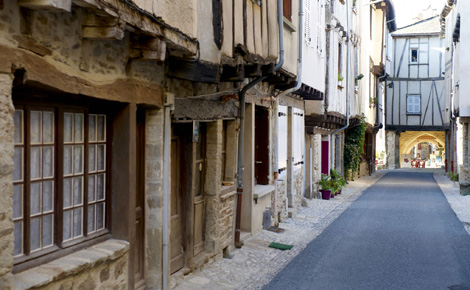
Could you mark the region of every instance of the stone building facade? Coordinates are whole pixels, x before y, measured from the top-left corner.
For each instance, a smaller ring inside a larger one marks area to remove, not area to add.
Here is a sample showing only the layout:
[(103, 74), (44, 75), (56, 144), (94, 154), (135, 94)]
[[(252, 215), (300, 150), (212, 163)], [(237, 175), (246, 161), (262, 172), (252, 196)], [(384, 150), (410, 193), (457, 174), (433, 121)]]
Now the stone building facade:
[[(280, 101), (291, 110), (290, 118), (301, 118), (303, 106), (302, 98), (291, 94), (276, 98), (276, 93), (292, 86), (297, 74), (296, 59), (298, 34), (294, 28), (298, 20), (298, 1), (292, 1), (291, 11), (279, 11), (277, 1), (237, 3), (230, 1), (186, 1), (182, 4), (162, 1), (66, 0), (19, 0), (0, 3), (0, 109), (2, 128), (0, 184), (3, 202), (0, 206), (1, 258), (0, 285), (1, 289), (59, 289), (70, 287), (93, 289), (161, 289), (177, 283), (177, 278), (230, 253), (235, 246), (236, 216), (243, 216), (240, 229), (245, 237), (264, 229), (263, 218), (268, 213), (272, 218), (270, 226), (279, 219), (274, 208), (281, 203), (278, 216), (285, 216), (300, 205), (304, 180), (301, 144), (282, 184), (275, 189), (275, 157), (277, 132), (276, 111)], [(246, 94), (243, 190), (241, 212), (237, 212), (237, 174), (238, 140), (240, 136), (240, 92), (250, 81), (264, 78)], [(286, 40), (284, 65), (279, 64), (279, 30)], [(297, 128), (291, 122), (284, 135), (292, 136)], [(279, 16), (285, 16), (291, 26), (278, 22)], [(242, 30), (233, 30), (232, 26), (247, 26)], [(303, 130), (296, 138), (303, 141)]]

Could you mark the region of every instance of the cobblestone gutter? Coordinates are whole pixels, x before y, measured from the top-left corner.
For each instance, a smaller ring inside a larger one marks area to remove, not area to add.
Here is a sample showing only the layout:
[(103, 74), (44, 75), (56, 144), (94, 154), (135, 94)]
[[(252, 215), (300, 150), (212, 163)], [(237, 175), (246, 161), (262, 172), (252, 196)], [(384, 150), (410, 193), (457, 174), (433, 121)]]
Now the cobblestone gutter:
[[(362, 177), (346, 186), (342, 194), (329, 201), (316, 199), (304, 200), (295, 218), (289, 218), (280, 223), (280, 227), (286, 230), (282, 233), (276, 233), (265, 230), (245, 241), (245, 245), (234, 252), (232, 259), (221, 259), (196, 272), (190, 274), (180, 279), (172, 278), (173, 289), (183, 290), (206, 289), (259, 289), (268, 282), (289, 262), (305, 248), (307, 244), (319, 235), (369, 187), (379, 180), (386, 172), (380, 171), (371, 176)], [(267, 247), (272, 242), (294, 245), (293, 249), (289, 251), (282, 251)]]

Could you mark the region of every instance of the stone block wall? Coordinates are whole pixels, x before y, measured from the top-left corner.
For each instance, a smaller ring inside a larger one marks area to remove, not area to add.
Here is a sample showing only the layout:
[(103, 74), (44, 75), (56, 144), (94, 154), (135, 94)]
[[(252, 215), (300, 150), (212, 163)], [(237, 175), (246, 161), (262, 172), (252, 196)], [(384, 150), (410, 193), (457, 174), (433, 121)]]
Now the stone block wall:
[(50, 290), (75, 289), (110, 289), (121, 290), (128, 289), (128, 253), (129, 245), (126, 241), (112, 240), (107, 241), (97, 245), (80, 251), (15, 275), (14, 280), (14, 289), (19, 290), (27, 289)]
[(163, 208), (163, 146), (164, 124), (164, 110), (146, 110), (146, 139), (145, 152), (146, 156), (145, 173), (146, 176), (145, 181), (146, 203), (145, 213), (146, 253), (145, 265), (146, 273), (146, 285), (151, 289), (160, 289), (162, 284), (162, 248)]
[[(277, 199), (276, 205), (277, 209), (278, 217), (280, 217), (279, 223), (280, 222), (288, 217), (288, 208), (287, 187), (287, 175), (285, 174), (279, 176), (278, 184)], [(274, 203), (275, 205), (274, 197), (274, 193), (271, 197), (271, 201), (272, 207), (270, 208), (274, 209)], [(274, 215), (274, 210), (273, 213)]]
[(218, 222), (219, 232), (218, 240), (219, 240), (221, 251), (227, 247), (230, 249), (233, 244), (234, 238), (234, 225), (236, 202), (236, 194), (230, 193), (230, 192), (220, 197), (219, 212), (219, 218)]
[(13, 157), (14, 147), (13, 143), (14, 127), (13, 117), (14, 109), (11, 97), (12, 79), (10, 74), (0, 74), (0, 129), (0, 141), (0, 210), (0, 289), (10, 289), (12, 276), (11, 272), (13, 267), (13, 223), (11, 219), (13, 212), (13, 200), (12, 202), (13, 190), (12, 177), (13, 171)]

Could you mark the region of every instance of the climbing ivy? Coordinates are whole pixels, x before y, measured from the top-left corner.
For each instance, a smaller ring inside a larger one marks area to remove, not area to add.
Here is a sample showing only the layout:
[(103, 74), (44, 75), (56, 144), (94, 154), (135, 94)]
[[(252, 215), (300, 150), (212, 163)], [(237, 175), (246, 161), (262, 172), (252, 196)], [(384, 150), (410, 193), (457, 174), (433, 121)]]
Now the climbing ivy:
[(362, 113), (361, 120), (359, 125), (346, 131), (345, 136), (344, 155), (344, 159), (345, 177), (348, 178), (349, 170), (359, 172), (359, 168), (364, 152), (364, 145), (366, 129), (365, 117)]

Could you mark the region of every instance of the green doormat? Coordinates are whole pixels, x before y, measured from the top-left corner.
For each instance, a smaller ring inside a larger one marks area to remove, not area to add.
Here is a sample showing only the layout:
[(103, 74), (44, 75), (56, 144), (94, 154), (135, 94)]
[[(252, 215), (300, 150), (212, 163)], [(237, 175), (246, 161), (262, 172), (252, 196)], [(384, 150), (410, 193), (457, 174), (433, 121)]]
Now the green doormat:
[(281, 244), (282, 243), (271, 242), (269, 246), (269, 247), (278, 249), (283, 250), (291, 250), (293, 247), (293, 245)]

